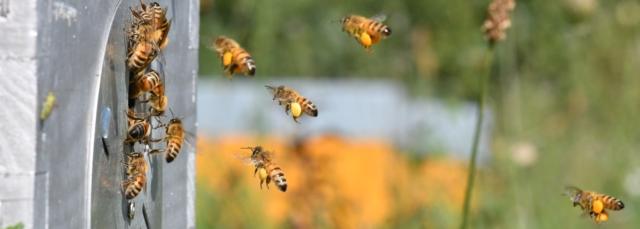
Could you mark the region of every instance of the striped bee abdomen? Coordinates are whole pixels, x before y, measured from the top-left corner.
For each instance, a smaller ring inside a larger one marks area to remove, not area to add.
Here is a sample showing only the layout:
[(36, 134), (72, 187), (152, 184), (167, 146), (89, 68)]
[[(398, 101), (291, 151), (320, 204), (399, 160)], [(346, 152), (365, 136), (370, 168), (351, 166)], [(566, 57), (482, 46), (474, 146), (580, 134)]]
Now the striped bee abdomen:
[(318, 113), (318, 111), (316, 107), (311, 101), (304, 97), (300, 96), (296, 99), (299, 104), (301, 104), (304, 113), (313, 117), (317, 117)]
[(151, 42), (141, 41), (136, 43), (135, 43), (132, 49), (129, 53), (127, 61), (127, 65), (131, 70), (133, 72), (138, 72), (147, 67), (155, 57), (156, 53)]
[(625, 207), (624, 206), (623, 202), (616, 198), (608, 195), (602, 195), (601, 198), (604, 204), (604, 206), (606, 209), (615, 210), (621, 210)]
[(123, 183), (123, 188), (125, 193), (125, 197), (128, 199), (132, 199), (136, 197), (142, 190), (146, 184), (146, 175), (139, 174), (131, 178), (130, 178)]
[(280, 168), (280, 167), (274, 165), (270, 165), (273, 166), (273, 170), (272, 168), (269, 173), (271, 180), (273, 180), (276, 185), (280, 191), (285, 192), (287, 188), (287, 181), (283, 172)]
[(179, 155), (182, 144), (182, 138), (172, 137), (171, 137), (167, 139), (167, 146), (165, 158), (167, 163), (170, 163)]

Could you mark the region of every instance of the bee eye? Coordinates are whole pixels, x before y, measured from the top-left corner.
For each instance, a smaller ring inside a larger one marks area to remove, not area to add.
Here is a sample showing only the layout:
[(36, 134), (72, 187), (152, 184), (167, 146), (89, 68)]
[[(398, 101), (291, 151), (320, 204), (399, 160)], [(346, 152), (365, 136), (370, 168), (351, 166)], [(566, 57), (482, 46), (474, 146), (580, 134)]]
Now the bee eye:
[(386, 36), (392, 35), (391, 34), (391, 29), (390, 28), (386, 28), (383, 30), (383, 34)]

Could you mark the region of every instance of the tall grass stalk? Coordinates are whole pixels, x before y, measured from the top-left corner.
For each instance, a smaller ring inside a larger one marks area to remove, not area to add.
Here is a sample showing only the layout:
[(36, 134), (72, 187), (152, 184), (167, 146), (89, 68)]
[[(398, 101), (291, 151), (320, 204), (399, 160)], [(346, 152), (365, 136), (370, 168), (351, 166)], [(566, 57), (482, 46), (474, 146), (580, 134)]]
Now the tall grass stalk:
[(484, 65), (483, 67), (484, 73), (478, 81), (480, 89), (479, 91), (477, 116), (470, 158), (470, 163), (469, 168), (463, 208), (462, 221), (460, 228), (464, 229), (468, 228), (469, 216), (469, 211), (472, 193), (474, 185), (476, 170), (476, 164), (479, 145), (482, 129), (484, 117), (484, 112), (491, 73), (491, 66), (494, 53), (494, 45), (490, 42), (484, 60)]

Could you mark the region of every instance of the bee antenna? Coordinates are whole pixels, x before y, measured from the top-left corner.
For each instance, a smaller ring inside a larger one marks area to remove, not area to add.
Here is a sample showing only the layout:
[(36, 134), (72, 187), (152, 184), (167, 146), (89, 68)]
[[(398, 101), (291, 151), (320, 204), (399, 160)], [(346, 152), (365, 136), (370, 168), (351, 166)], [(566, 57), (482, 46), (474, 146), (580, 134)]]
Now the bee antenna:
[(252, 150), (255, 148), (253, 147), (243, 147), (239, 149), (247, 149)]
[(169, 110), (172, 116), (173, 119), (175, 116), (172, 110), (172, 108), (169, 108)]

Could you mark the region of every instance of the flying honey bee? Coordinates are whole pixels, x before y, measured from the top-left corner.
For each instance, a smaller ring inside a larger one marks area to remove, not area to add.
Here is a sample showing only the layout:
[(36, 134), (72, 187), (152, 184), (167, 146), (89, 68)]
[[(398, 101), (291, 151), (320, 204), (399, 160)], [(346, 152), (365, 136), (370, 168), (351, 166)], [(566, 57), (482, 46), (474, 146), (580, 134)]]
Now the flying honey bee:
[(252, 151), (250, 158), (250, 162), (254, 165), (254, 177), (257, 173), (260, 180), (260, 188), (262, 188), (262, 184), (266, 183), (267, 190), (272, 179), (280, 191), (286, 192), (287, 186), (287, 181), (284, 173), (281, 168), (272, 161), (272, 157), (271, 152), (265, 150), (260, 146), (255, 147), (246, 147), (241, 149), (248, 149)]
[(605, 210), (612, 210), (616, 211), (621, 210), (624, 208), (623, 202), (616, 198), (611, 196), (595, 192), (589, 191), (584, 191), (576, 187), (570, 186), (566, 188), (566, 193), (571, 199), (574, 207), (579, 205), (583, 211), (594, 219), (595, 222), (598, 223), (608, 220), (608, 214)]
[[(171, 162), (177, 157), (180, 152), (185, 139), (185, 131), (183, 127), (182, 122), (180, 118), (172, 118), (169, 123), (165, 125), (165, 138), (158, 140), (154, 141), (160, 141), (164, 140), (166, 142), (166, 146), (164, 150), (165, 154), (165, 159), (167, 163)], [(159, 150), (155, 150), (150, 153), (157, 153), (162, 152)]]
[(151, 125), (148, 119), (136, 117), (132, 110), (127, 113), (128, 119), (128, 126), (127, 137), (124, 143), (141, 142), (147, 142), (151, 132)]
[(122, 183), (122, 188), (127, 199), (132, 199), (136, 197), (142, 190), (145, 187), (147, 178), (146, 178), (148, 167), (145, 159), (143, 154), (139, 153), (132, 153), (128, 155), (125, 163), (126, 175), (126, 179)]
[(147, 37), (149, 37), (149, 41), (153, 42), (157, 47), (160, 50), (164, 49), (168, 43), (168, 34), (171, 25), (171, 21), (166, 18), (166, 13), (167, 9), (162, 7), (156, 2), (151, 2), (148, 6), (141, 0), (140, 3), (140, 8), (135, 9), (131, 8), (131, 12), (134, 17), (134, 22), (145, 26), (143, 31), (145, 32)]
[(268, 85), (266, 85), (267, 90), (273, 95), (273, 100), (277, 100), (279, 105), (284, 106), (285, 111), (287, 114), (291, 112), (294, 121), (298, 123), (298, 119), (303, 113), (313, 117), (318, 117), (318, 112), (317, 107), (309, 100), (301, 95), (293, 89), (285, 86), (280, 86), (276, 87)]
[(215, 49), (219, 55), (222, 60), (224, 71), (225, 76), (231, 78), (233, 74), (237, 73), (241, 73), (245, 75), (255, 75), (256, 69), (255, 62), (250, 54), (244, 49), (234, 40), (230, 38), (223, 36), (219, 36), (214, 42)]
[(380, 14), (369, 18), (357, 15), (349, 15), (341, 19), (340, 22), (342, 25), (342, 30), (344, 31), (353, 37), (368, 51), (370, 51), (370, 47), (378, 42), (382, 39), (387, 37), (391, 35), (391, 29), (386, 25), (382, 23), (386, 18), (386, 15)]

